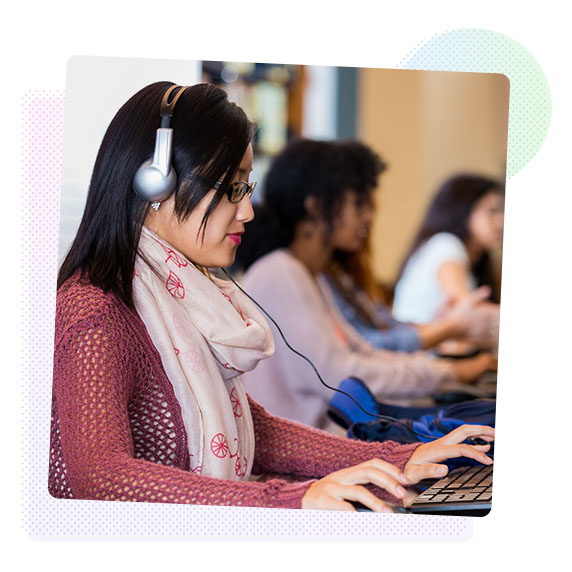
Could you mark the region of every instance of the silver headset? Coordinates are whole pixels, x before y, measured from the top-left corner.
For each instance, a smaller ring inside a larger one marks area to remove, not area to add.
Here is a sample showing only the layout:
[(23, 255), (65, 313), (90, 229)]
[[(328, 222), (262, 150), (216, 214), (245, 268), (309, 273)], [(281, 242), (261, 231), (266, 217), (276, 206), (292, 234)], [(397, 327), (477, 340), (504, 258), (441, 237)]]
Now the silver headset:
[[(133, 188), (137, 195), (144, 200), (151, 202), (155, 211), (159, 206), (160, 202), (168, 198), (174, 190), (177, 182), (177, 175), (171, 164), (173, 137), (173, 130), (170, 125), (176, 103), (188, 86), (173, 85), (167, 90), (163, 97), (160, 110), (161, 124), (156, 133), (155, 147), (152, 159), (147, 160), (138, 168), (133, 181)], [(172, 92), (178, 90), (170, 102), (169, 99)]]

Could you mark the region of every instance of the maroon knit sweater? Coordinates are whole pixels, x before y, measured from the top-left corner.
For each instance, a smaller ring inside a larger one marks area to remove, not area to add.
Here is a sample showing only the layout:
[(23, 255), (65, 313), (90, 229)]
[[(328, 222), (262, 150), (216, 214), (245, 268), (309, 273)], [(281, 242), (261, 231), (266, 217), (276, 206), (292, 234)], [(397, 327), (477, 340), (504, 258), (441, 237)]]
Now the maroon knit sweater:
[[(336, 437), (318, 430), (272, 416), (249, 398), (255, 433), (256, 450), (253, 465), (253, 474), (272, 475), (266, 480), (254, 482), (224, 480), (194, 473), (187, 449), (187, 438), (179, 404), (162, 365), (160, 357), (136, 311), (130, 309), (115, 295), (73, 278), (59, 289), (57, 297), (49, 485), (50, 495), (59, 498), (72, 498), (291, 508), (300, 508), (302, 498), (313, 479), (375, 457), (384, 459), (402, 468), (417, 445), (402, 446), (394, 442), (369, 443)], [(396, 501), (377, 489), (380, 496)]]

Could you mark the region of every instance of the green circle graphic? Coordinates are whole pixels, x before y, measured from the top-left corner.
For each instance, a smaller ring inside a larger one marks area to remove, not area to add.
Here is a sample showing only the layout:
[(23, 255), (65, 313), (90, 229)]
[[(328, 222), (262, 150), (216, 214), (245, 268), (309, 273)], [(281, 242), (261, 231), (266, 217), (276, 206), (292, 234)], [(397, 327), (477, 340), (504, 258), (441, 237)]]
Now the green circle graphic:
[(413, 50), (398, 66), (406, 69), (495, 73), (503, 74), (508, 78), (510, 85), (507, 160), (507, 180), (526, 165), (539, 150), (547, 134), (551, 116), (551, 96), (546, 78), (539, 64), (529, 52), (521, 45), (505, 35), (485, 29), (474, 29), (469, 28), (450, 31), (437, 35)]

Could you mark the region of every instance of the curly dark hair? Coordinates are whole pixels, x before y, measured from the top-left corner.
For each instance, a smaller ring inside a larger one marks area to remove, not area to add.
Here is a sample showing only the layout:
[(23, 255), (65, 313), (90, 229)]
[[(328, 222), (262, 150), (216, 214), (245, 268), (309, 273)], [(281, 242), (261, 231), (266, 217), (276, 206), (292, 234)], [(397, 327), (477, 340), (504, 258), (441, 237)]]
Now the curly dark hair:
[(306, 208), (307, 198), (313, 197), (321, 220), (325, 222), (331, 233), (335, 218), (343, 204), (347, 192), (351, 190), (359, 195), (369, 195), (376, 184), (378, 175), (385, 169), (385, 165), (371, 149), (356, 141), (320, 141), (301, 138), (292, 141), (273, 161), (265, 178), (263, 203), (255, 206), (255, 219), (249, 225), (235, 259), (235, 268), (245, 270), (260, 257), (278, 248), (286, 247), (293, 241), (296, 228), (301, 221), (311, 218)]

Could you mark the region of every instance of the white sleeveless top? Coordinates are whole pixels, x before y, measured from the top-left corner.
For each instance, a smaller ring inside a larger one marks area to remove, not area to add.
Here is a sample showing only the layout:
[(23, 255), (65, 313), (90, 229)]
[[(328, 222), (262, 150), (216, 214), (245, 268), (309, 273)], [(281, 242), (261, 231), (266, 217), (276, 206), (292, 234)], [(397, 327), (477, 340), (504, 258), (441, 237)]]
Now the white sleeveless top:
[[(393, 308), (393, 314), (396, 319), (403, 322), (412, 322), (418, 324), (426, 324), (433, 320), (436, 312), (445, 303), (446, 298), (438, 278), (439, 269), (445, 262), (457, 262), (469, 268), (470, 262), (466, 249), (462, 241), (455, 235), (448, 233), (438, 233), (426, 241), (412, 256), (409, 260), (400, 279), (396, 285)], [(470, 289), (476, 288), (476, 280), (470, 272)]]

